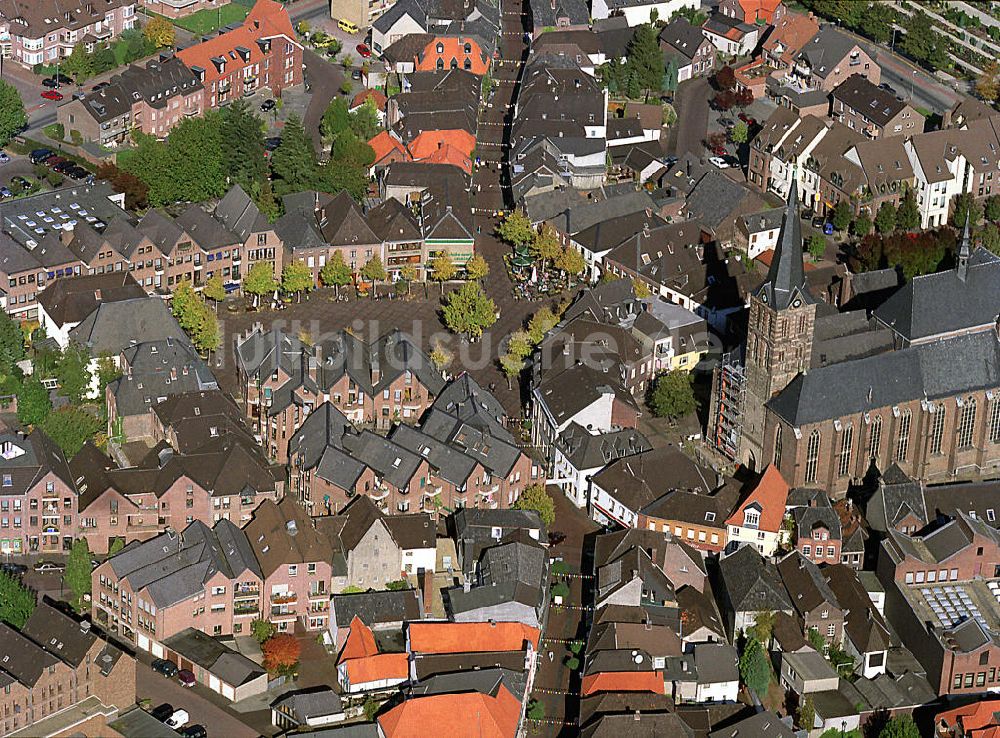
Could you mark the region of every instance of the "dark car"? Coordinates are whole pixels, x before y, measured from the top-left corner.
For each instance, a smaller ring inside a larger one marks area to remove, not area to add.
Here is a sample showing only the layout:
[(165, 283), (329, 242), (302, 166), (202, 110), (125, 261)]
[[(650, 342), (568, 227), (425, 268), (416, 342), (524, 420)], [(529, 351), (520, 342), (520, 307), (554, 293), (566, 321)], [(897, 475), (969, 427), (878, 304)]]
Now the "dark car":
[(170, 718), (174, 712), (173, 706), (168, 703), (162, 703), (151, 711), (150, 714), (159, 721), (163, 722)]
[(101, 82), (93, 86), (91, 89), (94, 93), (110, 86), (110, 82), (104, 81), (106, 82)]
[(10, 183), (12, 186), (15, 185), (24, 189), (28, 188), (30, 186), (30, 182), (26, 178), (22, 176), (15, 176), (11, 178)]
[(0, 570), (12, 576), (18, 577), (23, 575), (28, 571), (28, 567), (24, 565), (11, 562), (5, 562), (0, 565)]
[(740, 167), (740, 161), (738, 157), (730, 155), (727, 155), (722, 157), (724, 161), (733, 167)]
[(64, 174), (68, 174), (70, 170), (78, 167), (75, 161), (69, 160), (65, 160), (52, 167), (54, 171)]
[(732, 127), (736, 123), (730, 118), (725, 117), (721, 117), (717, 120), (719, 124), (725, 127)]
[(357, 80), (361, 80), (362, 78), (362, 72), (358, 69), (354, 69), (352, 72), (352, 79)]
[(74, 165), (66, 170), (65, 174), (75, 180), (84, 179), (90, 175), (90, 172), (78, 165)]
[(73, 80), (69, 77), (61, 73), (58, 73), (49, 78), (56, 81), (60, 84), (73, 84)]
[(260, 110), (263, 112), (270, 112), (276, 108), (276, 101), (273, 99), (266, 99), (260, 106)]
[(30, 161), (34, 164), (38, 164), (43, 162), (53, 156), (53, 151), (43, 148), (31, 151), (29, 157)]
[(824, 217), (820, 216), (817, 216), (812, 219), (811, 224), (814, 228), (822, 229), (825, 221)]
[(178, 672), (178, 668), (176, 664), (168, 660), (157, 658), (151, 664), (151, 668), (158, 673), (166, 677), (171, 678), (175, 676)]
[(177, 674), (178, 681), (185, 687), (193, 687), (196, 682), (195, 676), (193, 672), (187, 669), (181, 669)]
[(67, 158), (60, 156), (54, 155), (46, 159), (44, 163), (49, 167), (53, 169), (67, 162)]
[(60, 84), (54, 79), (50, 78), (42, 79), (42, 86), (51, 89), (57, 88)]
[(200, 724), (193, 724), (195, 725), (190, 725), (183, 728), (178, 732), (185, 738), (207, 738), (208, 734), (206, 728)]
[(273, 151), (277, 149), (280, 145), (282, 140), (281, 137), (270, 137), (265, 140), (265, 150), (269, 151)]

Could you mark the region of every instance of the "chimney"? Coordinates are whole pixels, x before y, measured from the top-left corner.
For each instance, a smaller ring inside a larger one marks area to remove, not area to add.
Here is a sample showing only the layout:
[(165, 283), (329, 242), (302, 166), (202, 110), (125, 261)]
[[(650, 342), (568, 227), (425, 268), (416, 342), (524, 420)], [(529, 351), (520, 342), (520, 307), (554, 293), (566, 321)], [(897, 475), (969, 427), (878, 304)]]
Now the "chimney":
[(88, 621), (82, 621), (80, 624), (80, 631), (85, 634), (89, 633), (91, 629), (91, 623)]
[(640, 712), (639, 710), (635, 710), (633, 715), (633, 719), (636, 723), (640, 721)]
[(467, 594), (471, 591), (471, 582), (467, 577), (463, 584), (463, 592)]
[(100, 289), (96, 289), (94, 292), (94, 296), (97, 301), (101, 301), (102, 297), (102, 293)]
[(291, 520), (287, 520), (285, 525), (288, 535), (294, 537), (297, 533), (297, 525), (295, 519)]

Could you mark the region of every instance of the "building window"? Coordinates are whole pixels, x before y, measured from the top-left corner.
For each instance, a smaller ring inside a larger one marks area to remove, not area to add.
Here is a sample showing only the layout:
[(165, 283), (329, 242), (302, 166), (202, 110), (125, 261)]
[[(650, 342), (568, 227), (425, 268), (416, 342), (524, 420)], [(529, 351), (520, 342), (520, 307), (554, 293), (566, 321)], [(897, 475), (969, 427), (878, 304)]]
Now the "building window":
[(782, 428), (780, 423), (775, 430), (774, 451), (773, 463), (776, 468), (780, 469), (782, 449)]
[(805, 483), (814, 483), (816, 479), (820, 442), (820, 433), (818, 429), (814, 429), (810, 435), (807, 448), (805, 472)]
[(907, 458), (911, 419), (911, 410), (905, 410), (900, 414), (896, 451), (896, 461), (905, 462)]
[(853, 435), (853, 424), (849, 424), (845, 427), (842, 435), (839, 466), (839, 476), (842, 477), (849, 475), (852, 457)]
[(827, 629), (827, 636), (832, 638), (836, 636), (836, 624), (830, 624)]
[(881, 439), (882, 425), (882, 419), (880, 415), (875, 415), (871, 422), (871, 427), (869, 443), (869, 458), (873, 460), (877, 460), (879, 456)]
[(973, 432), (976, 415), (976, 402), (974, 398), (969, 398), (963, 404), (959, 420), (957, 436), (957, 447), (960, 449), (965, 449), (972, 446), (973, 438)]
[(943, 404), (939, 404), (934, 411), (931, 427), (930, 452), (933, 456), (941, 454), (944, 427), (946, 411)]

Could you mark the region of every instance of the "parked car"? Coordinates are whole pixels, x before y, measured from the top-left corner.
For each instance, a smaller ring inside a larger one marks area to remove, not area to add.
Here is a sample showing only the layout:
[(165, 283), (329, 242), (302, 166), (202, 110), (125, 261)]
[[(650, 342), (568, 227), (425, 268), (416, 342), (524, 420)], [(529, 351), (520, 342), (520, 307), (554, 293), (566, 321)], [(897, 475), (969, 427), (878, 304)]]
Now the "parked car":
[(740, 167), (740, 161), (738, 157), (730, 155), (727, 155), (722, 157), (726, 163), (733, 167)]
[(276, 101), (273, 99), (266, 99), (260, 106), (261, 112), (270, 112), (276, 108)]
[(281, 137), (270, 137), (265, 140), (265, 147), (264, 145), (266, 151), (272, 151), (276, 150), (281, 143), (282, 140)]
[(358, 69), (354, 69), (351, 75), (353, 80), (361, 80), (362, 78), (362, 74), (360, 70)]
[(833, 235), (834, 231), (834, 225), (830, 222), (826, 222), (823, 227), (823, 231), (825, 235)]
[(5, 187), (0, 187), (0, 197), (5, 199), (13, 196), (12, 191), (8, 187), (4, 186)]
[(371, 49), (364, 43), (359, 43), (356, 47), (357, 52), (362, 58), (369, 59), (372, 55)]
[(713, 154), (718, 157), (723, 157), (729, 154), (724, 146), (719, 145), (712, 149)]
[(38, 164), (44, 162), (50, 157), (54, 155), (52, 151), (48, 149), (43, 148), (41, 149), (37, 149), (30, 152), (29, 159), (33, 164)]
[(821, 229), (826, 219), (822, 216), (816, 216), (812, 218), (811, 223), (812, 226), (817, 229)]
[(673, 156), (668, 156), (663, 160), (664, 166), (668, 167), (668, 168), (672, 166), (677, 163), (679, 157)]
[(196, 682), (195, 676), (193, 672), (187, 669), (181, 669), (177, 674), (178, 681), (185, 687), (192, 687)]
[(41, 560), (36, 562), (33, 568), (37, 572), (59, 572), (65, 570), (65, 564), (47, 560)]
[(183, 709), (179, 709), (172, 714), (168, 719), (164, 721), (167, 726), (176, 730), (186, 725), (190, 718), (189, 713)]
[(4, 164), (9, 162), (10, 158), (8, 154), (5, 153), (7, 152), (0, 151), (0, 164)]
[(42, 79), (42, 86), (51, 89), (57, 88), (60, 84), (54, 79), (50, 78)]
[(718, 168), (723, 169), (730, 168), (730, 165), (722, 157), (718, 156), (713, 156), (708, 159), (710, 163)]
[(90, 172), (79, 165), (75, 165), (67, 171), (66, 174), (75, 180), (85, 179), (86, 177), (90, 176)]
[(91, 89), (94, 93), (110, 86), (110, 82), (104, 81), (106, 82), (101, 82), (93, 86)]
[(73, 168), (78, 166), (75, 161), (69, 160), (64, 160), (52, 166), (52, 169), (57, 172), (64, 174), (66, 174)]
[(26, 178), (22, 176), (15, 176), (11, 178), (10, 183), (12, 185), (16, 185), (24, 190), (30, 186), (30, 182)]
[(64, 97), (61, 93), (55, 90), (47, 90), (41, 93), (41, 95), (43, 98), (54, 101), (61, 101)]
[(61, 73), (56, 73), (49, 78), (54, 80), (60, 84), (73, 84), (73, 80), (68, 76)]
[(742, 121), (749, 127), (756, 125), (756, 120), (745, 113), (741, 112), (738, 117)]
[(179, 731), (184, 738), (207, 738), (208, 734), (206, 728), (200, 724), (196, 724), (187, 726)]
[(170, 678), (174, 677), (178, 672), (178, 668), (176, 664), (166, 659), (158, 658), (153, 661), (151, 665), (152, 669), (165, 677)]
[[(0, 570), (12, 576), (18, 577), (23, 575), (28, 571), (28, 567), (24, 565), (11, 562), (0, 563)], [(10, 191), (5, 187), (0, 189), (0, 195), (7, 197), (11, 196)], [(3, 195), (3, 190), (7, 190), (7, 194)]]
[(168, 703), (163, 703), (149, 712), (153, 717), (162, 722), (166, 720), (172, 716), (174, 712), (174, 708)]
[(63, 164), (68, 160), (63, 157), (54, 155), (46, 159), (44, 163), (49, 167), (53, 169)]

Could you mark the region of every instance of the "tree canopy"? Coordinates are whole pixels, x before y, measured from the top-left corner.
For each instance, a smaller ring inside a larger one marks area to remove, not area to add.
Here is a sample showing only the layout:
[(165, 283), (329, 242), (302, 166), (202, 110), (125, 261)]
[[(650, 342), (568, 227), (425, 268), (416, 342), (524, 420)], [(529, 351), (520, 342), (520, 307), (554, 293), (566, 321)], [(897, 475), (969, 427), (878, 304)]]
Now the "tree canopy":
[(749, 637), (739, 660), (739, 670), (741, 679), (745, 685), (759, 696), (765, 695), (771, 678), (771, 671), (766, 652), (760, 642), (753, 637)]
[(662, 374), (656, 378), (649, 400), (650, 407), (655, 417), (667, 417), (673, 419), (684, 417), (694, 411), (697, 405), (693, 389), (693, 377), (689, 372), (682, 370), (674, 370)]
[(0, 146), (6, 146), (10, 139), (24, 128), (27, 123), (27, 117), (23, 102), (16, 88), (12, 85), (5, 81), (0, 81)]
[(443, 311), (445, 322), (449, 329), (456, 333), (465, 334), (472, 338), (479, 338), (485, 329), (493, 325), (497, 319), (495, 302), (484, 293), (478, 283), (472, 282), (466, 282), (456, 291), (448, 295)]
[(0, 571), (0, 620), (19, 629), (23, 628), (34, 609), (36, 604), (36, 595), (25, 587), (20, 580), (4, 571)]
[(546, 527), (550, 527), (555, 521), (555, 507), (554, 502), (542, 484), (531, 484), (526, 487), (515, 502), (512, 508), (520, 510), (534, 510), (538, 513), (542, 522)]
[(90, 594), (92, 583), (91, 574), (92, 570), (91, 557), (88, 542), (85, 537), (80, 537), (73, 542), (67, 561), (64, 576), (64, 581), (79, 602), (85, 594)]

